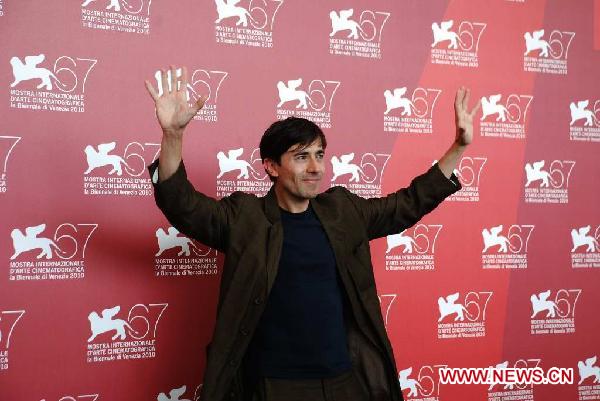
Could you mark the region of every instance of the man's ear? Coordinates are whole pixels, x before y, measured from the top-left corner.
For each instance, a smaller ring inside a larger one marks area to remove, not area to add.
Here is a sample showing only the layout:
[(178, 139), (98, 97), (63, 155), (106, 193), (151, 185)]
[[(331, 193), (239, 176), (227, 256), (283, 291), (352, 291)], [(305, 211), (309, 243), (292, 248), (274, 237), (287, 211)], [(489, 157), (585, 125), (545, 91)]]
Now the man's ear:
[(267, 174), (268, 174), (273, 177), (277, 177), (278, 176), (278, 172), (276, 168), (277, 163), (271, 159), (267, 158), (265, 158), (263, 162), (263, 165)]

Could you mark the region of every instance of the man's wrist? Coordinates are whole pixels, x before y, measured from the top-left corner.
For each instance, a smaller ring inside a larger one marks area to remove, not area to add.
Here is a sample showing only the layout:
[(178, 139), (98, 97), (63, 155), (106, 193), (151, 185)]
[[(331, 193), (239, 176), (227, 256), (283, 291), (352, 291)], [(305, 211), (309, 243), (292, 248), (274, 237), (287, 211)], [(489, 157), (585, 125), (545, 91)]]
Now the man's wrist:
[(174, 139), (181, 139), (183, 135), (184, 129), (163, 129), (163, 138)]
[(470, 144), (467, 144), (461, 141), (457, 138), (452, 144), (450, 148), (453, 150), (460, 152), (464, 152), (464, 151), (467, 147)]
[(163, 134), (161, 144), (161, 148), (181, 148), (182, 146), (183, 130), (179, 133), (173, 132), (169, 132), (163, 131)]
[(455, 139), (453, 144), (457, 144), (456, 145), (464, 148), (469, 145), (471, 141), (467, 143), (465, 140), (465, 130), (460, 128), (456, 128)]

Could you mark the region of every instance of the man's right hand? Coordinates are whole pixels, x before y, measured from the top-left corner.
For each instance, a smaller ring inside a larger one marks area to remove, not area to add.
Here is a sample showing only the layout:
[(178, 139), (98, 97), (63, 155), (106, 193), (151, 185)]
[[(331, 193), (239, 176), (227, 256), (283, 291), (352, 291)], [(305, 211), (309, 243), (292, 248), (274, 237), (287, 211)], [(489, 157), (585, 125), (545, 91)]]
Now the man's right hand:
[(166, 69), (161, 69), (162, 95), (159, 96), (156, 90), (148, 80), (145, 80), (145, 85), (150, 95), (155, 103), (157, 118), (165, 135), (181, 136), (186, 126), (197, 113), (204, 105), (207, 99), (207, 96), (201, 96), (193, 105), (189, 105), (187, 99), (187, 69), (183, 66), (182, 77), (177, 77), (175, 66), (170, 66), (170, 80)]
[(166, 69), (161, 69), (161, 83), (162, 95), (159, 96), (157, 92), (149, 81), (145, 81), (146, 87), (155, 104), (157, 117), (163, 131), (158, 170), (159, 182), (166, 180), (176, 172), (182, 160), (182, 138), (184, 129), (191, 120), (204, 105), (207, 99), (206, 95), (200, 97), (191, 107), (187, 102), (187, 69), (183, 67), (182, 76), (178, 78), (175, 66), (170, 66), (170, 84)]

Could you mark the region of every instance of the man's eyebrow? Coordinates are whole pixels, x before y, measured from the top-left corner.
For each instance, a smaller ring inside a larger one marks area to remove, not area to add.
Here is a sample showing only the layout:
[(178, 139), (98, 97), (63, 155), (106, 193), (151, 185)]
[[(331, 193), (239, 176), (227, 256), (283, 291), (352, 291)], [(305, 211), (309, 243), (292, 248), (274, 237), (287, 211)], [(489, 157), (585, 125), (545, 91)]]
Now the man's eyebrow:
[[(294, 156), (301, 155), (306, 155), (310, 153), (306, 150), (299, 150), (299, 151), (292, 152)], [(324, 153), (324, 149), (320, 149), (313, 153), (315, 153), (319, 154), (320, 153)]]

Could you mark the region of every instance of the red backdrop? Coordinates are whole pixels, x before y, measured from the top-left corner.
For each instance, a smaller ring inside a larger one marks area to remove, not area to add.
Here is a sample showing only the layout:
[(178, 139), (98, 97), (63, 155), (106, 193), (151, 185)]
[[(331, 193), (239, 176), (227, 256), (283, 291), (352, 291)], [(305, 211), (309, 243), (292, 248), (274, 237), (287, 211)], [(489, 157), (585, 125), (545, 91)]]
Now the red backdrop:
[[(189, 175), (198, 190), (219, 198), (239, 189), (263, 195), (269, 187), (256, 150), (261, 133), (273, 120), (294, 114), (312, 119), (323, 127), (329, 141), (325, 185), (344, 185), (362, 196), (381, 196), (405, 185), (439, 158), (454, 139), (453, 102), (455, 90), (464, 83), (485, 103), (475, 125), (475, 138), (456, 171), (465, 187), (414, 227), (401, 234), (372, 241), (372, 255), (383, 314), (394, 349), (405, 397), (410, 400), (600, 400), (599, 354), (600, 256), (599, 174), (600, 108), (597, 2), (581, 1), (362, 1), (296, 2), (288, 0), (190, 1), (171, 2), (144, 0), (26, 1), (0, 0), (0, 80), (4, 89), (0, 94), (0, 202), (2, 209), (0, 255), (5, 271), (0, 276), (0, 400), (157, 400), (196, 399), (205, 365), (204, 348), (212, 334), (222, 255), (175, 232), (155, 206), (145, 166), (157, 156), (161, 139), (153, 108), (142, 82), (167, 64), (186, 65), (193, 74), (188, 93), (191, 99), (207, 93), (207, 105), (186, 130), (184, 157)], [(573, 367), (575, 384), (530, 386), (440, 385), (438, 367), (485, 367), (504, 363), (516, 367)]]

